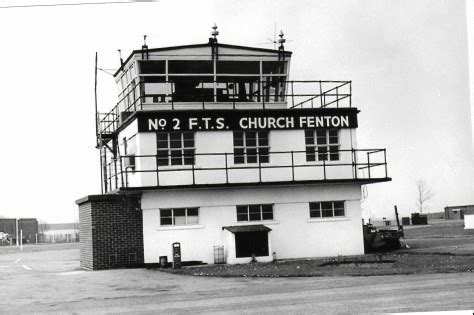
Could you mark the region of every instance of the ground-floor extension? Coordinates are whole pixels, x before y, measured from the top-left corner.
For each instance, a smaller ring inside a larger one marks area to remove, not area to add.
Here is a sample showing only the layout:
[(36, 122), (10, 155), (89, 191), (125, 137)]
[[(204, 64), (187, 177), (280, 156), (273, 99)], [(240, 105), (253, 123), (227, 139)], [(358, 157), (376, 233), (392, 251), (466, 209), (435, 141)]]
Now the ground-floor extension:
[(253, 260), (264, 262), (281, 259), (364, 254), (361, 217), (360, 194), (360, 183), (342, 183), (341, 184), (269, 185), (180, 189), (165, 189), (145, 190), (138, 193), (125, 193), (91, 196), (78, 200), (81, 224), (81, 266), (86, 269), (105, 269), (158, 264), (165, 259), (170, 263), (173, 259), (173, 244), (179, 243), (181, 261), (203, 262), (210, 264), (223, 262), (231, 264), (238, 263), (247, 263)]

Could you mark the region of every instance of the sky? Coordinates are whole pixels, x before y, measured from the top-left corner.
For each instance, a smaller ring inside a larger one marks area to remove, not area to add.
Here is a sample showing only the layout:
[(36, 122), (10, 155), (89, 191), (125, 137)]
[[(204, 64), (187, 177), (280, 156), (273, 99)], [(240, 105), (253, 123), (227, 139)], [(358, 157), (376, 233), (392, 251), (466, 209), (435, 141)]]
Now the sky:
[[(272, 44), (256, 45), (273, 36), (275, 26), (284, 32), (288, 41), (285, 48), (293, 52), (290, 80), (352, 80), (353, 103), (359, 110), (358, 147), (363, 148), (387, 148), (389, 174), (394, 180), (387, 183), (368, 185), (368, 195), (362, 204), (364, 217), (380, 218), (393, 216), (393, 206), (397, 205), (403, 217), (414, 211), (416, 199), (416, 180), (424, 178), (435, 196), (428, 205), (430, 212), (442, 211), (446, 205), (474, 204), (474, 163), (472, 123), (474, 119), (470, 99), (474, 99), (474, 88), (470, 92), (469, 71), (474, 82), (474, 6), (472, 1), (456, 0), (367, 0), (313, 1), (249, 0), (231, 1), (161, 0), (150, 3), (140, 3), (0, 9), (0, 58), (4, 61), (0, 73), (2, 120), (0, 127), (2, 138), (0, 184), (0, 217), (34, 217), (50, 223), (76, 222), (78, 210), (74, 201), (89, 194), (100, 194), (100, 173), (98, 152), (95, 148), (94, 95), (94, 54), (98, 52), (100, 69), (116, 69), (120, 65), (117, 49), (121, 49), (125, 60), (133, 49), (140, 49), (145, 33), (150, 48), (207, 42), (213, 23), (218, 24), (220, 43), (272, 48)], [(98, 78), (99, 110), (106, 113), (117, 102), (117, 90), (112, 76), (101, 71)], [(0, 6), (40, 3), (73, 3), (79, 0), (1, 0)]]

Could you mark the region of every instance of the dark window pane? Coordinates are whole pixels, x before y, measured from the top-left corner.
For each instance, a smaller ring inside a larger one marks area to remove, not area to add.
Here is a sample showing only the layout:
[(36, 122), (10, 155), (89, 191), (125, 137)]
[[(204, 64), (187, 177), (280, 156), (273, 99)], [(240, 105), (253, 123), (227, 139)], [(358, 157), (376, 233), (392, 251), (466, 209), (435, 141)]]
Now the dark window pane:
[(180, 139), (178, 140), (171, 140), (170, 143), (170, 148), (182, 148), (182, 144)]
[(159, 166), (169, 165), (168, 151), (166, 150), (161, 150), (157, 151), (158, 158), (157, 161)]
[(190, 148), (194, 147), (194, 141), (192, 140), (184, 140), (184, 147), (186, 148)]
[(183, 208), (179, 208), (177, 209), (173, 209), (174, 215), (174, 217), (181, 216), (185, 216), (185, 209)]
[(168, 63), (168, 72), (171, 73), (213, 73), (213, 65), (212, 61), (207, 61), (185, 60), (169, 60)]
[(273, 220), (273, 212), (262, 212), (262, 220)]
[(332, 206), (332, 202), (323, 202), (321, 203), (322, 207), (322, 217), (332, 217), (333, 215)]
[(344, 209), (335, 209), (334, 212), (334, 216), (342, 216), (346, 215), (344, 213)]
[(245, 145), (248, 146), (256, 146), (256, 132), (251, 131), (246, 133), (246, 138)]
[(237, 213), (240, 214), (244, 214), (245, 212), (245, 215), (248, 211), (248, 206), (242, 206), (240, 205), (236, 207), (237, 209)]
[(217, 73), (224, 74), (260, 74), (260, 66), (258, 61), (217, 61)]
[(145, 74), (156, 74), (165, 73), (165, 61), (140, 61), (140, 73)]
[(198, 208), (188, 208), (187, 211), (187, 215), (190, 216), (197, 216), (198, 214)]
[(184, 132), (183, 135), (183, 139), (188, 140), (194, 140), (194, 133), (190, 132)]
[(179, 141), (177, 140), (181, 141), (181, 133), (177, 132), (171, 132), (170, 135), (170, 140), (173, 141)]
[(248, 214), (246, 213), (244, 214), (237, 214), (237, 221), (248, 221)]
[(319, 210), (310, 210), (310, 218), (317, 218), (321, 217), (321, 211)]
[(235, 149), (234, 150), (234, 163), (237, 164), (241, 164), (245, 163), (244, 153), (244, 149), (241, 149), (237, 148)]
[(158, 140), (157, 143), (157, 148), (160, 149), (164, 149), (168, 148), (168, 140)]
[(234, 140), (234, 146), (244, 146), (243, 137), (243, 132), (234, 132), (233, 136)]
[(261, 146), (268, 146), (268, 132), (266, 131), (261, 131), (259, 132), (258, 133), (258, 145)]
[(257, 149), (253, 148), (251, 149), (247, 149), (247, 163), (257, 163)]
[(187, 165), (193, 165), (194, 163), (194, 149), (187, 149), (185, 150), (184, 151), (184, 164)]
[(320, 203), (311, 203), (309, 204), (310, 210), (319, 210), (320, 208)]
[(160, 213), (161, 217), (171, 217), (172, 214), (172, 210), (171, 209), (167, 209), (165, 210), (161, 210)]
[(249, 205), (249, 220), (252, 221), (257, 221), (261, 220), (261, 210), (260, 205)]
[(160, 224), (163, 225), (172, 225), (172, 218), (170, 217), (162, 217), (160, 220)]
[(171, 152), (170, 150), (171, 156), (171, 165), (182, 165), (182, 151), (180, 150), (172, 150)]
[(263, 74), (286, 74), (286, 62), (284, 61), (263, 61), (262, 64), (262, 70)]
[(320, 161), (324, 161), (328, 160), (327, 149), (326, 147), (318, 147), (318, 160)]
[(263, 163), (269, 163), (269, 149), (267, 148), (259, 148), (259, 154), (260, 162)]
[(339, 160), (339, 147), (337, 146), (332, 146), (328, 147), (330, 148), (330, 159), (331, 161), (335, 161)]
[(168, 139), (168, 134), (166, 133), (157, 133), (157, 140), (160, 141), (167, 141)]
[(338, 142), (338, 131), (336, 130), (329, 130), (329, 143), (332, 144), (337, 144)]
[(327, 144), (326, 132), (324, 131), (322, 131), (318, 130), (317, 133), (317, 144), (320, 145)]
[(269, 204), (265, 205), (262, 205), (262, 219), (265, 220), (272, 220), (273, 218), (273, 205)]
[(314, 131), (310, 130), (306, 130), (305, 133), (305, 137), (306, 145), (313, 145), (314, 143)]

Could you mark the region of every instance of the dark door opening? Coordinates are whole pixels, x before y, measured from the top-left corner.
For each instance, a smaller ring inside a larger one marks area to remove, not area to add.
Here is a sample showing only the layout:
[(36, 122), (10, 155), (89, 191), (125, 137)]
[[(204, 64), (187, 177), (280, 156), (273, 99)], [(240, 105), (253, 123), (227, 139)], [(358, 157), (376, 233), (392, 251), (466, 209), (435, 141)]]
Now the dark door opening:
[(259, 231), (257, 232), (239, 232), (235, 233), (235, 237), (236, 255), (237, 258), (247, 257), (251, 257), (253, 253), (256, 257), (269, 255), (268, 242), (268, 231)]

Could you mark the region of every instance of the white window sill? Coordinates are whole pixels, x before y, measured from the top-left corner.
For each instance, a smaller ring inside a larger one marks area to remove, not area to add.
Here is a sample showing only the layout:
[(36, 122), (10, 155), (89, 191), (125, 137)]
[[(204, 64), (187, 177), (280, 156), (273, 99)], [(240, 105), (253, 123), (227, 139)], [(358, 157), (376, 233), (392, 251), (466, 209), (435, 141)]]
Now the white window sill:
[(338, 218), (334, 217), (328, 217), (326, 218), (312, 218), (307, 221), (309, 223), (316, 223), (333, 222), (346, 221), (350, 221), (351, 219), (346, 217), (342, 217)]
[(206, 227), (203, 225), (170, 225), (168, 226), (161, 226), (156, 230), (158, 231), (162, 231), (177, 230), (181, 230), (198, 229), (202, 229)]
[(258, 224), (267, 225), (276, 225), (280, 224), (280, 222), (275, 220), (262, 220), (258, 221), (237, 221), (236, 225), (242, 226), (249, 225), (254, 225)]

